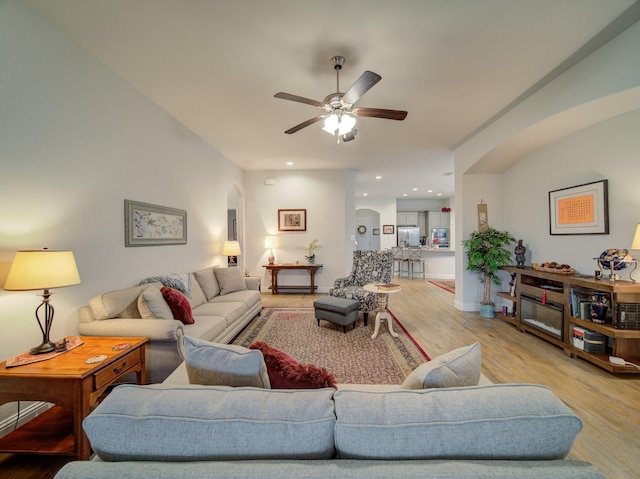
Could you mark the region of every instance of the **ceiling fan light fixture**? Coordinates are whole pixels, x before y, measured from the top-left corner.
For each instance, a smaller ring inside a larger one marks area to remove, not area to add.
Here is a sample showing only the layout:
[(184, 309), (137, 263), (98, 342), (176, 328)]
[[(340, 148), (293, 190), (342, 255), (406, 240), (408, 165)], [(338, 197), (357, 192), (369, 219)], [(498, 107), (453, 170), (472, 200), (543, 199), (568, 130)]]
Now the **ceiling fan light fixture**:
[(339, 128), (340, 120), (336, 113), (333, 113), (325, 118), (324, 123), (323, 130), (333, 135), (335, 135), (336, 130)]
[(356, 123), (356, 119), (351, 115), (342, 112), (338, 113), (334, 112), (325, 118), (324, 123), (323, 130), (335, 136), (337, 134), (341, 136), (350, 133), (353, 129)]
[(347, 114), (343, 114), (340, 119), (339, 126), (339, 135), (345, 135), (350, 132), (351, 132), (356, 123), (356, 119), (352, 116)]

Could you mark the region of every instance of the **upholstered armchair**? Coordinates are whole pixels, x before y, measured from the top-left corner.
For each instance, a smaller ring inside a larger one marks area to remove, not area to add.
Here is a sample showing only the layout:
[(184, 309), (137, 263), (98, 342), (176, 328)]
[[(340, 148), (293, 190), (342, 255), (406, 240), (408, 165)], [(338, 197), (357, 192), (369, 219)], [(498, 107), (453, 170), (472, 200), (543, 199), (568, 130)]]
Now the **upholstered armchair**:
[(335, 279), (334, 286), (329, 292), (329, 295), (344, 298), (357, 300), (361, 302), (360, 311), (367, 315), (369, 311), (375, 310), (378, 305), (378, 294), (370, 292), (364, 290), (363, 286), (370, 283), (390, 283), (393, 270), (393, 255), (391, 250), (385, 251), (362, 250), (353, 252), (353, 265), (351, 273), (348, 277)]

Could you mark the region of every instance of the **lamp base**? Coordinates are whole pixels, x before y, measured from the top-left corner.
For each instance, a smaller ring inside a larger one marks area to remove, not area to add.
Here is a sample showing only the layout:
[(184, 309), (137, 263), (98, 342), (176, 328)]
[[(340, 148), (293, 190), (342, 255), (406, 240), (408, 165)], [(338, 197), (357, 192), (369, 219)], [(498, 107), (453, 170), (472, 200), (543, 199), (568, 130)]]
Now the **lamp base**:
[(56, 347), (54, 343), (50, 341), (46, 341), (44, 342), (38, 346), (31, 349), (30, 352), (31, 355), (36, 355), (49, 353), (55, 351)]

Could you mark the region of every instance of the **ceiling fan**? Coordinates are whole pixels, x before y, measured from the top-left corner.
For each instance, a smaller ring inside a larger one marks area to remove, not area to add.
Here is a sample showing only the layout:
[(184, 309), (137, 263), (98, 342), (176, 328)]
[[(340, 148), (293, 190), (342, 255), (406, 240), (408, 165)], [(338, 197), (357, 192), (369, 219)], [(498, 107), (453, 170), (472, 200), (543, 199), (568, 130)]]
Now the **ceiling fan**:
[(336, 74), (337, 91), (326, 96), (322, 102), (307, 98), (282, 92), (276, 93), (275, 98), (299, 102), (323, 109), (324, 113), (303, 122), (285, 131), (286, 134), (292, 134), (319, 121), (324, 120), (324, 130), (338, 138), (338, 143), (354, 140), (358, 130), (355, 129), (356, 117), (370, 117), (403, 121), (407, 115), (407, 111), (359, 107), (354, 106), (359, 99), (381, 79), (380, 75), (370, 71), (365, 71), (345, 93), (340, 92), (339, 73), (345, 61), (343, 56), (333, 56), (332, 61)]

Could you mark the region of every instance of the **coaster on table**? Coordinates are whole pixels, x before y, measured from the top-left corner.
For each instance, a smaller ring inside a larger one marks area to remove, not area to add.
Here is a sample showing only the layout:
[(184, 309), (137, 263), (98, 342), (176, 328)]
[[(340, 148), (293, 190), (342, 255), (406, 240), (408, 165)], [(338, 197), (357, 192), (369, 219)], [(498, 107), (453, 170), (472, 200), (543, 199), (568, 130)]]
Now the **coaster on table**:
[(93, 364), (101, 362), (105, 360), (109, 356), (105, 355), (98, 355), (100, 356), (95, 356), (90, 358), (85, 361), (88, 364)]

